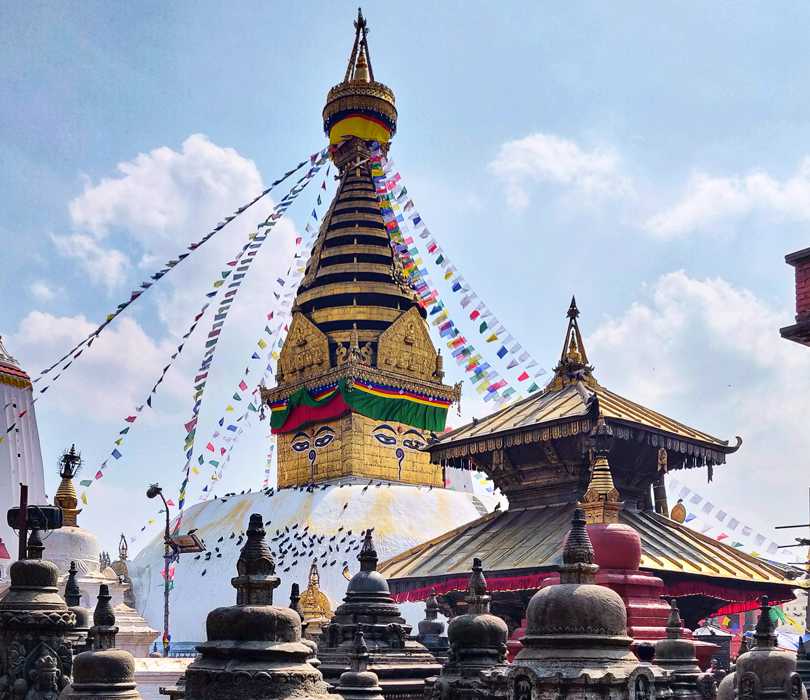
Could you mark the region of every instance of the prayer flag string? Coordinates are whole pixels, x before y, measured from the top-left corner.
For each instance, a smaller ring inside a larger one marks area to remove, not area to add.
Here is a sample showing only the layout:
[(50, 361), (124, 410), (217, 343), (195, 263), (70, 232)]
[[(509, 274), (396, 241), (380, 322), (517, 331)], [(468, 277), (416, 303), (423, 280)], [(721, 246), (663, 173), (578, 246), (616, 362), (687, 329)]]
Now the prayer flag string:
[[(323, 155), (316, 153), (301, 162), (272, 183), (254, 198), (234, 211), (231, 215), (227, 216), (202, 238), (190, 244), (184, 252), (166, 262), (160, 270), (153, 274), (136, 289), (131, 292), (129, 299), (119, 304), (95, 330), (48, 367), (42, 370), (33, 381), (34, 385), (44, 378), (51, 380), (39, 388), (36, 400), (44, 394), (82, 354), (85, 350), (90, 348), (95, 340), (109, 324), (139, 298), (158, 281), (186, 259), (193, 252), (203, 246), (206, 242), (268, 194), (279, 184), (283, 182), (309, 162), (313, 164)], [(60, 370), (54, 375), (48, 376), (57, 366)]]

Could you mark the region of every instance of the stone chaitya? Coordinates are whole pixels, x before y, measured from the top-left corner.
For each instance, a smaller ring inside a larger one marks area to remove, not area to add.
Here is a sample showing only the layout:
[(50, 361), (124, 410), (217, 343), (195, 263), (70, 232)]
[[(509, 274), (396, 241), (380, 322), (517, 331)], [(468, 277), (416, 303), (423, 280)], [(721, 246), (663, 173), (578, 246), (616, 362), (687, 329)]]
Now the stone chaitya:
[(654, 659), (655, 663), (669, 673), (669, 682), (674, 698), (685, 700), (707, 700), (714, 697), (716, 693), (715, 678), (711, 672), (703, 672), (698, 663), (694, 641), (684, 638), (682, 632), (683, 627), (676, 600), (672, 598), (670, 615), (666, 629), (667, 637), (656, 642)]
[(472, 700), (478, 698), (506, 698), (506, 674), (509, 668), (505, 662), (508, 631), (506, 623), (500, 618), (492, 614), (489, 608), (490, 602), (480, 558), (474, 559), (466, 597), (467, 611), (451, 619), (448, 629), (448, 637), (450, 644), (449, 658), (438, 677), (430, 679), (426, 685), (425, 697), (437, 700)]
[(587, 530), (583, 511), (575, 508), (572, 526), (563, 547), (563, 563), (560, 567), (560, 583), (543, 588), (531, 598), (527, 611), (527, 632), (522, 641), (523, 647), (516, 657), (508, 675), (508, 696), (510, 700), (528, 700), (573, 695), (582, 700), (610, 697), (614, 699), (644, 699), (667, 696), (669, 692), (664, 672), (652, 664), (640, 664), (630, 649), (632, 640), (627, 636), (627, 616), (623, 600), (611, 589), (594, 583), (598, 566), (594, 564), (594, 554)]
[(76, 615), (76, 622), (70, 637), (74, 652), (78, 652), (88, 647), (88, 643), (93, 613), (87, 608), (81, 606), (81, 593), (77, 581), (78, 569), (72, 560), (68, 573), (68, 577), (66, 581), (64, 599), (69, 608)]
[(134, 676), (135, 668), (134, 657), (127, 651), (115, 649), (116, 636), (118, 629), (114, 612), (110, 603), (111, 597), (107, 584), (100, 584), (96, 607), (93, 613), (93, 626), (90, 632), (92, 648), (77, 655), (73, 661), (73, 679), (71, 685), (65, 689), (60, 697), (64, 700), (111, 700), (115, 699), (128, 700), (140, 700), (141, 696), (137, 689)]
[(359, 629), (355, 632), (353, 651), (350, 670), (342, 674), (335, 690), (345, 700), (383, 700), (384, 697), (376, 674), (368, 670), (369, 660), (368, 648), (365, 643), (363, 631)]
[(717, 700), (758, 700), (763, 697), (772, 700), (806, 700), (808, 694), (796, 669), (797, 662), (795, 653), (778, 649), (774, 624), (771, 618), (767, 596), (762, 596), (759, 619), (755, 627), (753, 648), (738, 656), (733, 673), (728, 674), (719, 685), (717, 693)]
[(70, 640), (76, 621), (76, 616), (59, 594), (57, 585), (60, 572), (55, 564), (41, 558), (44, 548), (38, 530), (32, 530), (27, 543), (27, 558), (14, 562), (10, 568), (11, 586), (0, 602), (0, 700), (54, 700), (69, 682), (72, 674), (73, 654)]
[(322, 664), (321, 669), (329, 682), (336, 683), (343, 672), (349, 670), (356, 631), (363, 630), (369, 650), (369, 669), (377, 674), (386, 699), (401, 698), (422, 698), (425, 679), (438, 674), (441, 667), (427, 649), (416, 640), (409, 639), (411, 628), (407, 625), (391, 595), (386, 580), (376, 569), (378, 559), (372, 537), (372, 530), (368, 528), (358, 557), (361, 569), (350, 580), (343, 603), (337, 608), (333, 620), (325, 629), (319, 645), (319, 654)]
[(418, 623), (418, 631), (417, 640), (427, 648), (440, 664), (444, 664), (447, 660), (449, 653), (449, 641), (445, 633), (445, 623), (439, 619), (440, 605), (434, 589), (425, 601), (425, 618)]
[(207, 641), (197, 647), (200, 655), (186, 670), (185, 696), (186, 700), (219, 699), (278, 699), (295, 697), (300, 700), (329, 698), (328, 689), (319, 670), (309, 662), (313, 652), (312, 647), (302, 642), (300, 614), (295, 610), (273, 605), (273, 592), (281, 582), (275, 574), (275, 564), (266, 543), (262, 515), (252, 513), (247, 531), (247, 541), (241, 551), (237, 566), (237, 576), (230, 581), (237, 592), (236, 605), (214, 609), (207, 616)]

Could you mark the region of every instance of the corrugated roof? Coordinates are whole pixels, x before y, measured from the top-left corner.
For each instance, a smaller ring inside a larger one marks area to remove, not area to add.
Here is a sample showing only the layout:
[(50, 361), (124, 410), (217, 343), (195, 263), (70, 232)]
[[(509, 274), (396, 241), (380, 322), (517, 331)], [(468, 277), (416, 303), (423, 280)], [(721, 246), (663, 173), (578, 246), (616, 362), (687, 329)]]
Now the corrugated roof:
[[(382, 563), (378, 568), (388, 579), (427, 578), (466, 573), (474, 556), (481, 558), (489, 574), (557, 567), (562, 561), (562, 544), (570, 525), (574, 504), (564, 504), (492, 513), (404, 552)], [(787, 584), (795, 587), (797, 583), (786, 578), (782, 569), (768, 562), (751, 556), (653, 512), (624, 510), (620, 514), (620, 521), (631, 526), (640, 534), (642, 546), (641, 568), (655, 571), (688, 574), (764, 584)]]
[(590, 414), (593, 400), (598, 401), (598, 407), (609, 422), (616, 421), (665, 433), (677, 438), (693, 441), (724, 451), (733, 451), (728, 442), (686, 425), (623, 397), (597, 384), (590, 386), (580, 380), (557, 389), (539, 392), (482, 419), (474, 421), (444, 435), (431, 446), (431, 450), (440, 450), (451, 445), (510, 432), (534, 429), (545, 425), (583, 417)]

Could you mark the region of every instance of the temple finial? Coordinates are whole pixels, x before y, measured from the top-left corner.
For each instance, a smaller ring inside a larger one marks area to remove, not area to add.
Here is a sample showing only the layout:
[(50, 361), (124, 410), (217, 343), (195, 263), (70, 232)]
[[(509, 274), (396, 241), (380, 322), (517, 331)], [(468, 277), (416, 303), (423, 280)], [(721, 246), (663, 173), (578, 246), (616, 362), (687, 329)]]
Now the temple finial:
[(676, 600), (673, 598), (670, 602), (670, 606), (671, 608), (666, 627), (667, 638), (672, 639), (680, 639), (682, 634), (682, 621)]
[(75, 561), (71, 561), (68, 573), (68, 576), (65, 587), (65, 601), (69, 607), (77, 606), (80, 604), (81, 592), (76, 579), (77, 579), (78, 571)]
[(358, 13), (357, 18), (354, 22), (355, 34), (355, 38), (344, 79), (344, 83), (353, 82), (373, 82), (374, 78), (367, 41), (367, 37), (368, 27), (367, 22), (362, 13), (362, 8), (358, 8)]
[(760, 600), (760, 616), (755, 627), (754, 637), (756, 641), (756, 648), (761, 649), (775, 647), (776, 645), (775, 626), (771, 618), (770, 613), (769, 599), (767, 595), (763, 595)]
[(563, 564), (560, 568), (560, 583), (593, 583), (599, 567), (594, 562), (594, 550), (587, 531), (585, 515), (581, 508), (576, 508), (573, 515), (571, 528), (564, 543), (562, 556)]
[(360, 562), (362, 571), (375, 571), (378, 560), (378, 556), (374, 544), (372, 537), (373, 528), (368, 528), (365, 533), (364, 540), (358, 558)]
[(237, 593), (237, 605), (273, 605), (273, 591), (281, 582), (275, 574), (275, 563), (265, 540), (266, 533), (263, 526), (263, 519), (261, 514), (253, 513), (250, 517), (247, 532), (247, 540), (241, 551), (237, 564), (237, 577), (232, 578), (231, 582)]
[(469, 580), (467, 594), (465, 599), (468, 604), (468, 612), (476, 614), (488, 613), (489, 609), (490, 597), (488, 593), (486, 580), (483, 574), (483, 569), (481, 559), (477, 557), (473, 559), (472, 572)]
[(606, 422), (600, 409), (596, 425), (591, 435), (594, 445), (590, 482), (579, 504), (585, 514), (588, 524), (609, 524), (618, 522), (618, 514), (621, 508), (620, 495), (613, 482), (608, 456), (612, 448), (614, 439), (612, 429)]
[(59, 473), (61, 481), (54, 498), (54, 504), (63, 510), (63, 526), (77, 527), (77, 516), (82, 511), (78, 507), (78, 497), (73, 480), (76, 475), (80, 470), (82, 465), (81, 453), (77, 451), (73, 443), (70, 448), (63, 453), (59, 461)]
[(576, 319), (580, 313), (578, 309), (574, 295), (572, 295), (570, 305), (566, 316), (570, 319)]
[(560, 359), (554, 370), (554, 377), (548, 385), (546, 390), (557, 390), (575, 382), (580, 381), (590, 386), (598, 385), (592, 373), (593, 367), (589, 365), (586, 351), (577, 320), (580, 313), (573, 295), (566, 315), (568, 322)]

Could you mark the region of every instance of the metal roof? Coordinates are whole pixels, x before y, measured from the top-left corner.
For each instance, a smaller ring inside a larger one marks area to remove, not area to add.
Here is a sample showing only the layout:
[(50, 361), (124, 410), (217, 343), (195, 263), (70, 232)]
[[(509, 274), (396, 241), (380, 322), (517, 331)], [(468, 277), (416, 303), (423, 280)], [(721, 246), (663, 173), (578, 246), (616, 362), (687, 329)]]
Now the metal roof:
[(534, 429), (549, 424), (578, 419), (593, 413), (593, 401), (597, 402), (598, 408), (609, 422), (619, 422), (626, 425), (640, 427), (664, 433), (675, 438), (699, 443), (723, 452), (731, 452), (735, 450), (728, 442), (686, 425), (623, 397), (594, 382), (591, 386), (580, 380), (558, 388), (536, 393), (514, 404), (443, 435), (439, 440), (431, 445), (431, 451), (441, 451), (445, 448), (469, 440), (475, 440), (510, 432)]
[[(572, 511), (576, 507), (574, 503), (495, 512), (408, 550), (382, 563), (378, 568), (389, 580), (433, 578), (450, 574), (466, 574), (473, 557), (480, 557), (488, 574), (553, 568), (562, 563), (562, 544), (570, 526)], [(634, 528), (641, 536), (642, 552), (641, 567), (652, 571), (687, 574), (765, 584), (802, 585), (787, 578), (784, 570), (770, 562), (756, 558), (652, 512), (624, 510), (620, 512), (620, 521)]]

